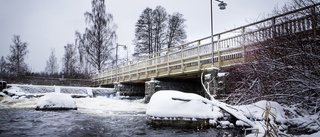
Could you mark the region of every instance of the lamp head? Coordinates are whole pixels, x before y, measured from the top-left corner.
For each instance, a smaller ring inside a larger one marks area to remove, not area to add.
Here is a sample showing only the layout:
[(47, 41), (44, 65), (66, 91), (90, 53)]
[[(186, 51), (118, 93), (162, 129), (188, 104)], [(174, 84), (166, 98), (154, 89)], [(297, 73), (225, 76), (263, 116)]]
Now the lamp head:
[(227, 4), (222, 1), (218, 4), (220, 10), (222, 10), (226, 9)]

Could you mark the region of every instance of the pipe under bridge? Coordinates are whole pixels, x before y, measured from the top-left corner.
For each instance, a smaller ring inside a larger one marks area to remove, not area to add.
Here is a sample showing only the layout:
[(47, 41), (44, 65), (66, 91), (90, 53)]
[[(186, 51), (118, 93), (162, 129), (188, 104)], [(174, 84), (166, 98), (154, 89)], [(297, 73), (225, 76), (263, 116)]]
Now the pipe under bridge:
[[(116, 82), (125, 83), (143, 83), (153, 78), (183, 78), (198, 77), (202, 69), (212, 67), (212, 58), (213, 58), (215, 67), (219, 68), (243, 63), (252, 60), (250, 53), (255, 50), (255, 43), (268, 40), (286, 35), (297, 34), (301, 34), (310, 36), (316, 36), (319, 31), (320, 18), (319, 11), (320, 8), (319, 3), (314, 5), (306, 7), (269, 18), (253, 23), (213, 35), (214, 42), (212, 46), (211, 41), (211, 36), (193, 41), (161, 51), (160, 52), (139, 58), (137, 58), (119, 65), (103, 69), (92, 74), (95, 86), (102, 85), (110, 85)], [(212, 47), (214, 48), (214, 58), (212, 55)]]

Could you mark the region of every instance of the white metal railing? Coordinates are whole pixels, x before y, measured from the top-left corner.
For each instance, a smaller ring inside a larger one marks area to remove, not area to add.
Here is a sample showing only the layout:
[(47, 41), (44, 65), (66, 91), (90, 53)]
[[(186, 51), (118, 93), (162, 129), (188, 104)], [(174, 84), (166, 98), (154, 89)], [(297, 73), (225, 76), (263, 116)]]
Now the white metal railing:
[[(276, 16), (260, 21), (214, 35), (214, 58), (216, 67), (221, 67), (226, 65), (230, 65), (243, 62), (246, 60), (246, 50), (247, 46), (252, 44), (257, 41), (269, 38), (279, 37), (283, 35), (302, 32), (310, 30), (315, 30), (320, 29), (318, 23), (320, 19), (319, 13), (319, 4), (318, 4), (300, 9)], [(184, 44), (179, 46), (173, 47), (145, 57), (135, 59), (117, 66), (103, 69), (92, 74), (93, 78), (98, 84), (111, 84), (117, 80), (116, 76), (120, 82), (146, 79), (148, 78), (181, 73), (186, 73), (190, 71), (196, 71), (211, 66), (211, 53), (212, 49), (210, 36)]]

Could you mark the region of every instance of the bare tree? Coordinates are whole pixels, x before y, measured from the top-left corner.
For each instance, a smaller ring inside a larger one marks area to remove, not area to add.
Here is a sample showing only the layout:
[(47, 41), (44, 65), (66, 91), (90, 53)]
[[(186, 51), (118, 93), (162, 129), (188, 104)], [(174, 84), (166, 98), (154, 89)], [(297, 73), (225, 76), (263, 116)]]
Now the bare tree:
[(169, 15), (168, 25), (167, 34), (167, 48), (169, 48), (176, 45), (184, 43), (186, 41), (184, 41), (187, 37), (185, 29), (186, 25), (184, 24), (185, 20), (183, 17), (183, 15), (179, 13), (174, 13), (173, 15)]
[(18, 76), (16, 75), (21, 75), (21, 74), (26, 72), (28, 69), (26, 63), (24, 62), (26, 57), (28, 53), (29, 52), (27, 48), (28, 44), (27, 42), (22, 42), (19, 35), (14, 35), (12, 41), (13, 41), (13, 45), (10, 45), (10, 53), (7, 58), (7, 59), (9, 63), (9, 69), (12, 74)]
[(135, 37), (134, 44), (136, 45), (135, 50), (134, 56), (141, 56), (149, 54), (149, 55), (153, 53), (154, 52), (153, 39), (153, 22), (152, 24), (153, 16), (152, 9), (150, 8), (146, 8), (140, 16), (140, 18), (136, 24), (135, 33)]
[(3, 55), (0, 60), (0, 79), (5, 77), (7, 74), (7, 63)]
[(62, 60), (63, 64), (62, 62), (63, 67), (62, 65), (62, 71), (67, 77), (74, 76), (77, 72), (77, 49), (75, 45), (71, 44), (66, 44), (68, 45), (64, 46), (65, 52), (63, 57)]
[(136, 24), (134, 44), (135, 46), (134, 56), (139, 56), (150, 55), (158, 52), (163, 49), (168, 48), (181, 43), (186, 39), (186, 34), (184, 29), (185, 27), (185, 19), (183, 19), (183, 15), (179, 13), (175, 13), (172, 15), (168, 15), (165, 9), (158, 5), (154, 11), (150, 8), (146, 8), (142, 13), (137, 23)]
[(155, 53), (158, 52), (163, 49), (163, 44), (164, 46), (166, 38), (167, 20), (168, 20), (167, 17), (168, 16), (166, 11), (163, 7), (159, 6), (157, 6), (155, 10), (153, 12), (153, 18), (154, 30), (153, 28), (154, 34), (154, 49)]
[(110, 62), (112, 59), (112, 52), (116, 37), (116, 26), (113, 22), (113, 18), (112, 14), (106, 13), (105, 3), (104, 0), (92, 0), (92, 9), (91, 13), (87, 12), (84, 14), (86, 18), (86, 22), (88, 26), (86, 29), (84, 34), (79, 33), (81, 32), (76, 32), (76, 36), (78, 41), (79, 41), (80, 47), (79, 49), (84, 51), (84, 55), (87, 60), (95, 69), (100, 70), (107, 65), (108, 61)]
[(53, 49), (51, 49), (51, 52), (49, 58), (46, 62), (46, 65), (45, 72), (49, 74), (50, 75), (54, 75), (52, 74), (58, 73), (59, 69), (59, 67), (56, 55), (55, 54), (55, 50)]

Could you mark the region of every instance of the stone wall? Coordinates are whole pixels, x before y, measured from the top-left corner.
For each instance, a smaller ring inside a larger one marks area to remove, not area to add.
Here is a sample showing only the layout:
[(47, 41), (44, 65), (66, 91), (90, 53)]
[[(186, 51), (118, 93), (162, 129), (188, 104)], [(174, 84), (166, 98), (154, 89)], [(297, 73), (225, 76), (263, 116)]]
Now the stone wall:
[(143, 84), (127, 84), (119, 83), (115, 83), (114, 88), (115, 86), (116, 91), (120, 93), (121, 96), (144, 96), (145, 94), (145, 88)]

